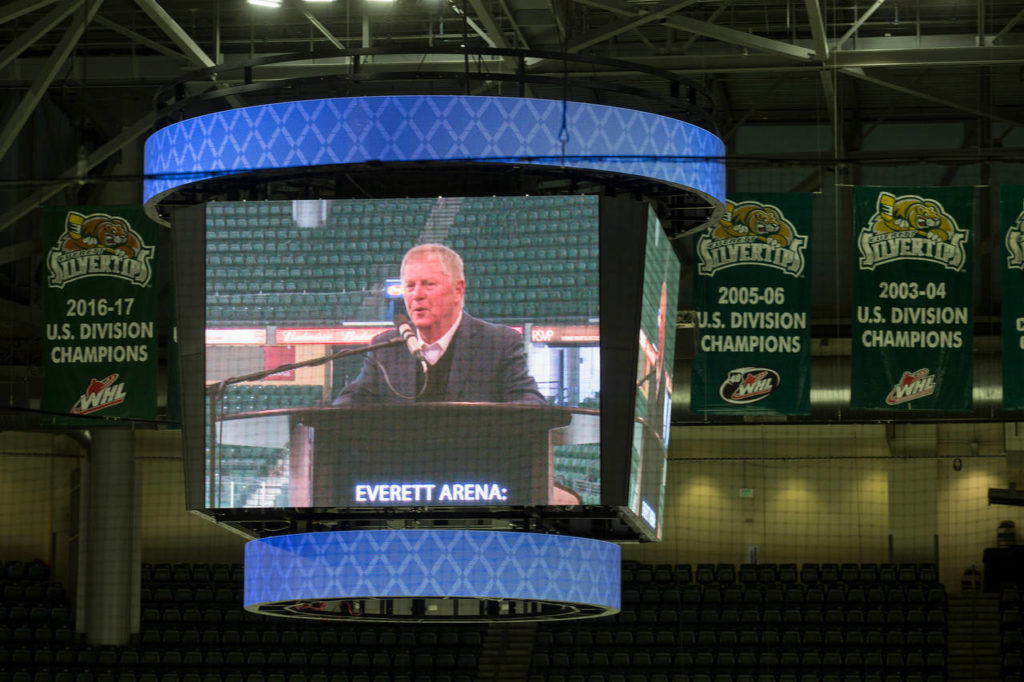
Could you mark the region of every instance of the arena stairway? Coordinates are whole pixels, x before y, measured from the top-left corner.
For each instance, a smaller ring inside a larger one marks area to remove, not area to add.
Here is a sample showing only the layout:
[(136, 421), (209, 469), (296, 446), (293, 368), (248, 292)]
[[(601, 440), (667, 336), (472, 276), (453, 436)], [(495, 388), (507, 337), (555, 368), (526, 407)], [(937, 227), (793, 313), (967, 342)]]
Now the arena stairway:
[(528, 675), (534, 643), (536, 639), (537, 624), (532, 622), (525, 623), (493, 623), (489, 625), (479, 658), (477, 680), (482, 681), (520, 681), (526, 679)]
[(948, 646), (947, 663), (948, 681), (953, 682), (998, 682), (1002, 679), (999, 642), (1000, 636), (999, 594), (969, 593), (950, 594), (948, 598)]

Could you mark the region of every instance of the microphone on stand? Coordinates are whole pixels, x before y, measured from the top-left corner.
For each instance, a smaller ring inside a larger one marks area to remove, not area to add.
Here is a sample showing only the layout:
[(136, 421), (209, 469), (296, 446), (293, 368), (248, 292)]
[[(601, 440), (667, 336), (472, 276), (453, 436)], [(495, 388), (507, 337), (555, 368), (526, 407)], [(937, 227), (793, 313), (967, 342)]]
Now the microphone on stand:
[(418, 337), (414, 328), (409, 318), (405, 315), (401, 313), (396, 313), (393, 319), (394, 324), (399, 334), (406, 345), (410, 353), (419, 362), (422, 372), (427, 374), (428, 368), (428, 364), (423, 355), (423, 345)]

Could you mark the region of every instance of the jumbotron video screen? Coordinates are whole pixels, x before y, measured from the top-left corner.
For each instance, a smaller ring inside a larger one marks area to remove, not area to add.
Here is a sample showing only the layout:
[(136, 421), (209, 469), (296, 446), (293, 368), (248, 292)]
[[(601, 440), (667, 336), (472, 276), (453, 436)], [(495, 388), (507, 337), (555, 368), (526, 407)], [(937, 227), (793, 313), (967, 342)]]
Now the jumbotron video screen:
[(602, 501), (601, 393), (611, 390), (635, 393), (629, 461), (628, 507), (655, 534), (659, 534), (664, 483), (679, 264), (653, 212), (646, 208), (647, 224), (630, 228), (646, 238), (635, 386), (602, 385), (600, 264), (602, 230), (599, 197), (575, 195), (341, 200), (214, 202), (205, 205), (205, 453), (202, 500), (189, 499), (193, 509), (307, 508), (334, 509), (601, 505)]

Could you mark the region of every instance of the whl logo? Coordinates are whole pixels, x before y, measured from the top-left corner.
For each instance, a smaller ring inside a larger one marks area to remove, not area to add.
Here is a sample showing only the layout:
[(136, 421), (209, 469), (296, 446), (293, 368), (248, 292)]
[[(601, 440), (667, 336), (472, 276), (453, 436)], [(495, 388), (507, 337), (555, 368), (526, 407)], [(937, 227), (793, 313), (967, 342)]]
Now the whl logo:
[(720, 387), (720, 395), (722, 399), (731, 404), (743, 404), (756, 402), (767, 397), (778, 389), (780, 382), (780, 374), (773, 369), (748, 367), (735, 369), (729, 372), (726, 380)]
[(123, 403), (126, 397), (125, 383), (115, 383), (119, 376), (116, 372), (101, 380), (91, 379), (90, 384), (85, 393), (81, 395), (70, 411), (71, 414), (80, 415), (86, 415)]
[(933, 394), (936, 388), (936, 377), (930, 374), (929, 368), (922, 368), (913, 373), (905, 371), (902, 377), (885, 399), (887, 405), (897, 405)]

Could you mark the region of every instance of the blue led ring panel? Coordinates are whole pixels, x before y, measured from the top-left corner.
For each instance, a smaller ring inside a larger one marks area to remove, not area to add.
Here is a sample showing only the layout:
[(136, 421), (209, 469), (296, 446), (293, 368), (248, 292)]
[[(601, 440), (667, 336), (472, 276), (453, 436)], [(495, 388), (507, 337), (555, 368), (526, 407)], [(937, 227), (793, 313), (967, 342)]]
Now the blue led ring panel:
[(516, 532), (456, 530), (371, 530), (324, 532), (275, 536), (250, 541), (245, 548), (245, 609), (270, 615), (320, 619), (426, 621), (546, 620), (591, 617), (616, 613), (620, 608), (620, 548), (614, 544), (589, 538)]
[(722, 205), (725, 191), (724, 145), (718, 137), (700, 127), (672, 118), (624, 108), (577, 102), (562, 101), (505, 97), (444, 96), (380, 96), (293, 101), (223, 111), (180, 121), (156, 132), (146, 141), (144, 199), (148, 214), (155, 216), (160, 200), (177, 190), (206, 179), (251, 172), (373, 162), (479, 162), (573, 168), (643, 178), (699, 194), (713, 204)]

